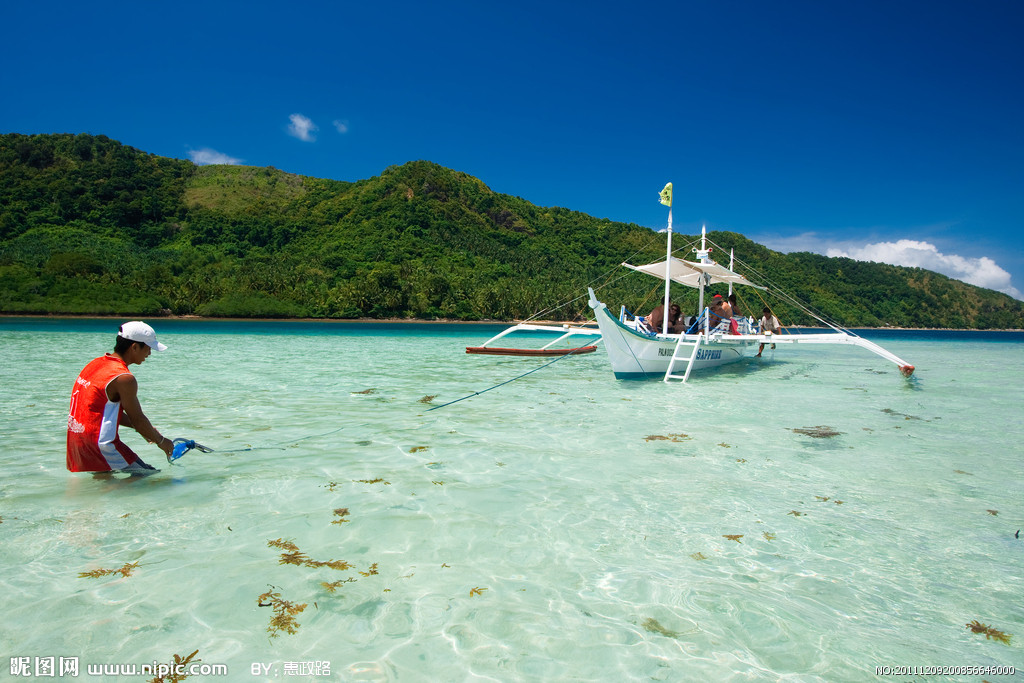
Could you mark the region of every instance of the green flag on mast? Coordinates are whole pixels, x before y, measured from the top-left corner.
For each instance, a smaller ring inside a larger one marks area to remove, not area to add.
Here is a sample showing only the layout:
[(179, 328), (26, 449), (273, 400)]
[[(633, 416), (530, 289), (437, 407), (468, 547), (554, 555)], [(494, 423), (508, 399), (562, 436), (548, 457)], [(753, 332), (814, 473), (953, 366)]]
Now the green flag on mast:
[(665, 185), (664, 189), (660, 193), (660, 203), (667, 206), (672, 207), (672, 183), (670, 182)]

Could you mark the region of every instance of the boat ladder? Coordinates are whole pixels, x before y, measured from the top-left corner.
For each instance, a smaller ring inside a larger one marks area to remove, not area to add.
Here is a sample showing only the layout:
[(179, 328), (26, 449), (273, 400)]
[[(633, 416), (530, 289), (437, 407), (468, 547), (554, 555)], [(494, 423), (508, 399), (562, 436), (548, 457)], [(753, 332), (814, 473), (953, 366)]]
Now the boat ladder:
[(666, 383), (673, 379), (681, 379), (684, 384), (687, 381), (698, 353), (701, 342), (702, 336), (698, 335), (687, 363), (686, 370), (683, 375), (673, 374), (674, 369), (677, 361), (681, 360), (685, 357), (679, 355), (679, 350), (686, 335), (681, 334), (675, 347), (663, 380)]

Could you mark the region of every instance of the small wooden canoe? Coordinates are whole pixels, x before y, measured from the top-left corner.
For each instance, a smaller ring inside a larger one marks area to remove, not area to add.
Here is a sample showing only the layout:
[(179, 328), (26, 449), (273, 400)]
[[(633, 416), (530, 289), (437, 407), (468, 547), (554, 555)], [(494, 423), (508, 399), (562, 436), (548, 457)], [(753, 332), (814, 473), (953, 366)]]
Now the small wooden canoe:
[(466, 353), (471, 354), (504, 355), (509, 356), (560, 356), (572, 354), (582, 354), (591, 353), (597, 350), (597, 346), (586, 346), (574, 348), (548, 348), (540, 349), (518, 348), (508, 348), (498, 347), (478, 346), (476, 347), (466, 347)]

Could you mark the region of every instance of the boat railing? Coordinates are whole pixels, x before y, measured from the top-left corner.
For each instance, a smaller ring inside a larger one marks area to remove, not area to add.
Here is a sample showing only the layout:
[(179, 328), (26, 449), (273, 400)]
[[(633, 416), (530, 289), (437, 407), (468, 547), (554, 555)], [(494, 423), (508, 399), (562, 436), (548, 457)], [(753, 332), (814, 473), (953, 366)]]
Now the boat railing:
[[(699, 317), (687, 329), (686, 334), (698, 334), (702, 333), (706, 336), (714, 333), (748, 335), (759, 335), (759, 324), (749, 317), (722, 318), (711, 311), (709, 308), (704, 308)], [(734, 331), (732, 322), (737, 323)]]
[(645, 316), (638, 316), (629, 311), (623, 304), (620, 309), (619, 321), (628, 327), (633, 329), (638, 332), (652, 337), (657, 335), (657, 331), (652, 328)]

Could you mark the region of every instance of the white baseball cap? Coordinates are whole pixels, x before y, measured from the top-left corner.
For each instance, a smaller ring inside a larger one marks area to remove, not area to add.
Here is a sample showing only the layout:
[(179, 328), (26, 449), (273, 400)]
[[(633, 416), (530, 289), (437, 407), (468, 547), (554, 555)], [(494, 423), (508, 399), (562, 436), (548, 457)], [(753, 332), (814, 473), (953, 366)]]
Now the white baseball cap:
[(167, 349), (167, 345), (157, 342), (155, 332), (151, 326), (141, 321), (131, 321), (123, 324), (120, 329), (118, 336), (132, 341), (144, 343), (156, 351), (163, 351)]

